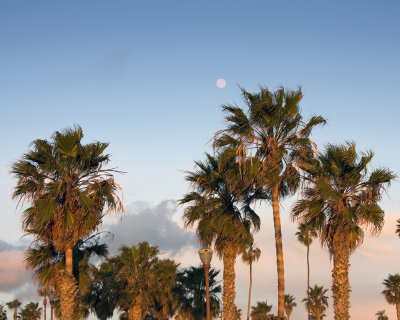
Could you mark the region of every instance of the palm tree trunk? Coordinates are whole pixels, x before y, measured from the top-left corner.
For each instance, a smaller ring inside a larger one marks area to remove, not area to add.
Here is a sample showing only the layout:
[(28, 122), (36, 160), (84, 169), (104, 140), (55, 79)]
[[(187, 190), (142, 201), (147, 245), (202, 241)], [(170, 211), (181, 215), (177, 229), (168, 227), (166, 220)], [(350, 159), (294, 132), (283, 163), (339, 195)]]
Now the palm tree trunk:
[(278, 317), (284, 317), (284, 298), (285, 292), (284, 269), (283, 250), (282, 241), (282, 237), (280, 217), (279, 202), (279, 185), (274, 187), (272, 194), (273, 215), (274, 223), (275, 237), (276, 253), (277, 263), (278, 285)]
[(44, 320), (46, 320), (46, 308), (47, 302), (46, 295), (43, 300), (44, 312)]
[(250, 281), (249, 290), (248, 305), (247, 316), (247, 320), (249, 320), (250, 314), (251, 297), (252, 281), (252, 263), (251, 260), (249, 265), (250, 267)]
[(14, 309), (13, 319), (16, 320), (17, 320), (17, 308)]
[(58, 292), (60, 299), (60, 307), (61, 319), (66, 320), (73, 320), (74, 316), (75, 303), (75, 299), (77, 292), (77, 286), (75, 278), (73, 274), (73, 263), (72, 248), (67, 248), (65, 252), (65, 263), (66, 267), (64, 272), (63, 270), (59, 271), (60, 275), (60, 282)]
[(397, 319), (400, 320), (400, 303), (397, 303), (396, 306), (397, 315)]
[(140, 294), (136, 297), (134, 306), (129, 309), (128, 315), (128, 319), (131, 320), (142, 320), (143, 316), (143, 310), (142, 303), (143, 305), (142, 295)]
[(316, 311), (315, 317), (316, 315), (316, 320), (320, 320), (320, 311), (318, 308)]
[[(310, 297), (309, 293), (310, 289), (310, 273), (309, 256), (309, 244), (307, 244), (307, 297), (309, 302)], [(310, 317), (310, 311), (307, 307), (308, 315), (308, 320)]]
[(223, 258), (223, 262), (224, 266), (223, 273), (223, 320), (234, 320), (236, 315), (235, 300), (236, 293), (235, 292), (235, 268), (236, 252), (234, 244), (228, 244), (224, 247)]
[(345, 248), (343, 248), (343, 244), (338, 241), (334, 241), (333, 246), (333, 254), (334, 266), (332, 272), (332, 288), (334, 304), (333, 303), (334, 311), (334, 320), (348, 320), (350, 317), (349, 312), (350, 302), (349, 304), (350, 292), (350, 287), (348, 275), (349, 265), (349, 251)]

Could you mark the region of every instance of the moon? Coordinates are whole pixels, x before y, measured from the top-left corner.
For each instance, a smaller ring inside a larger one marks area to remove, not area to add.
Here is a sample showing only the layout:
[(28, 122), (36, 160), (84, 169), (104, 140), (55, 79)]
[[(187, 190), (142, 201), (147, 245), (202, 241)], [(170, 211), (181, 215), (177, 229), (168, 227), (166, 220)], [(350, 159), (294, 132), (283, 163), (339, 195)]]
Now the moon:
[(224, 88), (226, 85), (226, 81), (223, 79), (221, 78), (216, 81), (216, 86), (219, 88)]

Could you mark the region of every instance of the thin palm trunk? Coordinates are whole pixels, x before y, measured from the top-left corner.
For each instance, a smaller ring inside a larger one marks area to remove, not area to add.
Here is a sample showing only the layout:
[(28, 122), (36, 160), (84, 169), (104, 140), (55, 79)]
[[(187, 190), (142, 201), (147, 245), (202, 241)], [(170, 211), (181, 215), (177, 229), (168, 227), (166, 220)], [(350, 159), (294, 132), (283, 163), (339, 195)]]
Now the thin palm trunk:
[(13, 319), (16, 320), (17, 320), (17, 308), (15, 308), (14, 311)]
[(397, 318), (399, 320), (400, 320), (400, 303), (396, 303)]
[(47, 302), (46, 295), (43, 300), (44, 312), (44, 320), (46, 320), (46, 308)]
[[(309, 245), (307, 245), (307, 297), (309, 302), (310, 296), (310, 272), (309, 255)], [(307, 307), (308, 315), (308, 320), (310, 317), (310, 311)]]
[(316, 319), (316, 320), (320, 320), (320, 311), (318, 308), (315, 313)]
[(284, 298), (285, 292), (284, 269), (284, 265), (283, 252), (281, 227), (279, 205), (279, 185), (273, 188), (272, 197), (273, 213), (275, 234), (276, 254), (277, 263), (278, 283), (278, 317), (284, 317)]
[(338, 243), (334, 243), (333, 251), (333, 255), (334, 265), (332, 273), (332, 288), (334, 304), (333, 303), (334, 311), (334, 320), (348, 320), (350, 317), (349, 312), (350, 302), (349, 304), (350, 292), (350, 287), (348, 274), (349, 268), (349, 251), (343, 248), (343, 244)]
[(250, 267), (250, 279), (249, 290), (248, 305), (247, 316), (247, 320), (249, 320), (250, 314), (251, 298), (252, 281), (252, 263), (251, 260), (249, 265)]
[(223, 256), (223, 262), (224, 266), (223, 273), (223, 319), (227, 320), (231, 320), (235, 319), (236, 312), (235, 303), (235, 295), (236, 297), (235, 288), (235, 263), (236, 257), (235, 248), (233, 244), (229, 244), (225, 246)]

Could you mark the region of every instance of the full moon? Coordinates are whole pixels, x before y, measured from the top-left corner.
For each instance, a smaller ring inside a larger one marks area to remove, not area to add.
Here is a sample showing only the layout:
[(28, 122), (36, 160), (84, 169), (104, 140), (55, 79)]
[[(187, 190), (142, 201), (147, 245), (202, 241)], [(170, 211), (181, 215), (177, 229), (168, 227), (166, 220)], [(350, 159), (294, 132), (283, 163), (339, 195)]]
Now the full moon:
[(220, 88), (224, 88), (226, 85), (226, 81), (223, 79), (221, 78), (217, 80), (216, 83), (217, 87)]

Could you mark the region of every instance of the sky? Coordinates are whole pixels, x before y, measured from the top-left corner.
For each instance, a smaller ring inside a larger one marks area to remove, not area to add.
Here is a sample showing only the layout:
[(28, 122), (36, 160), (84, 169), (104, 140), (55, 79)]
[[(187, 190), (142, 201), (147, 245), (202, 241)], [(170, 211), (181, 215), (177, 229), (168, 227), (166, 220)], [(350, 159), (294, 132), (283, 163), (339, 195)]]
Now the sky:
[[(225, 125), (220, 106), (228, 103), (242, 105), (239, 85), (254, 93), (260, 86), (296, 88), (302, 86), (304, 97), (300, 104), (305, 118), (318, 113), (328, 119), (328, 125), (314, 131), (312, 138), (322, 150), (326, 143), (342, 143), (347, 140), (355, 141), (359, 151), (372, 149), (375, 153), (372, 167), (386, 166), (399, 173), (399, 128), (400, 104), (397, 93), (400, 83), (399, 1), (128, 1), (20, 1), (2, 0), (0, 5), (0, 130), (2, 151), (0, 157), (0, 303), (17, 294), (28, 302), (34, 293), (29, 274), (23, 269), (23, 250), (29, 241), (21, 231), (20, 211), (11, 197), (16, 181), (9, 173), (12, 162), (20, 158), (35, 138), (48, 139), (54, 131), (77, 124), (83, 128), (86, 143), (97, 140), (111, 143), (107, 151), (112, 155), (111, 165), (127, 173), (115, 177), (123, 188), (126, 213), (122, 221), (110, 219), (103, 226), (116, 234), (112, 247), (116, 250), (119, 244), (148, 240), (184, 266), (198, 263), (197, 243), (191, 230), (184, 230), (181, 221), (182, 208), (176, 208), (176, 201), (188, 190), (183, 171), (193, 169), (193, 161), (203, 159), (205, 151), (210, 151), (210, 138)], [(396, 180), (381, 204), (387, 215), (385, 227), (380, 237), (369, 238), (353, 256), (350, 274), (352, 289), (352, 320), (373, 319), (376, 311), (383, 309), (394, 318), (394, 307), (386, 304), (380, 293), (383, 279), (390, 273), (400, 272), (399, 239), (394, 236), (394, 223), (400, 216), (400, 185)], [(294, 320), (305, 320), (306, 314), (302, 302), (305, 280), (305, 251), (295, 240), (296, 225), (288, 218), (295, 197), (282, 202), (283, 232), (288, 289), (296, 296), (298, 304), (293, 313)], [(263, 253), (255, 269), (254, 301), (269, 299), (276, 309), (276, 281), (271, 209), (266, 205), (259, 209), (262, 220), (262, 229), (256, 239)], [(315, 243), (312, 249), (312, 268), (316, 283), (329, 287), (331, 266), (328, 254)], [(248, 276), (246, 266), (237, 260), (237, 303), (244, 311), (247, 297)], [(225, 79), (226, 85), (223, 89), (216, 86), (217, 79)], [(331, 303), (327, 319), (332, 319)], [(222, 266), (215, 257), (215, 266)]]

